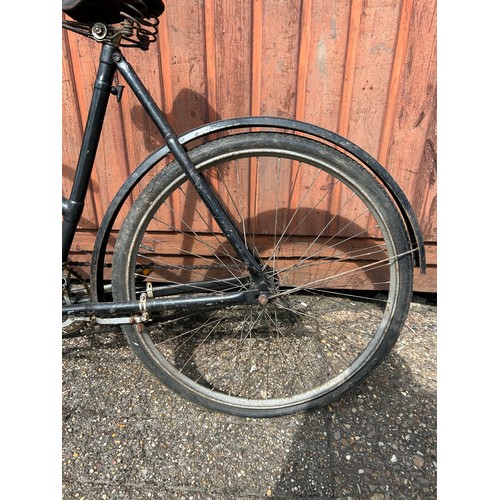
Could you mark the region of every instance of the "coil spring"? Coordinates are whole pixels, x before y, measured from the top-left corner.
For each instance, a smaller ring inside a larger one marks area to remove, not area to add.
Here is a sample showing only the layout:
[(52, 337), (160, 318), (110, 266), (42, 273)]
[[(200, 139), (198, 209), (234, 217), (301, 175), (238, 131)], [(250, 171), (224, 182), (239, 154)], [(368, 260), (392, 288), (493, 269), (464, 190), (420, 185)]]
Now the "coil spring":
[(125, 47), (133, 47), (137, 46), (143, 50), (147, 50), (150, 44), (156, 42), (158, 30), (157, 27), (159, 23), (158, 19), (155, 16), (152, 21), (145, 19), (144, 15), (147, 10), (147, 6), (141, 2), (145, 9), (144, 13), (140, 11), (136, 7), (129, 4), (125, 4), (137, 17), (126, 12), (119, 12), (125, 19), (121, 24), (123, 32), (121, 45)]
[(156, 42), (157, 38), (159, 21), (157, 17), (152, 17), (148, 19), (144, 17), (147, 13), (147, 6), (140, 0), (136, 0), (136, 3), (144, 7), (143, 11), (128, 3), (124, 4), (124, 10), (119, 13), (125, 19), (115, 26), (102, 23), (91, 23), (70, 21), (62, 20), (63, 27), (101, 43), (112, 43), (124, 47), (136, 47), (144, 50), (148, 50), (150, 44)]

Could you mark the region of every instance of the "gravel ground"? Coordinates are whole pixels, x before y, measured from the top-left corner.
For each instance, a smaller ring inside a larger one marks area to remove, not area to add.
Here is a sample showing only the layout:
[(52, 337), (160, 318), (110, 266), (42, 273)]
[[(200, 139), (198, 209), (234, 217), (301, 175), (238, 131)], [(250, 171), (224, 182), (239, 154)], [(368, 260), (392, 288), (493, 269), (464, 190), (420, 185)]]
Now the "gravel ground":
[(135, 358), (117, 328), (97, 329), (94, 335), (63, 340), (63, 361), (62, 498), (67, 499), (239, 499), (262, 498), (400, 499), (405, 498), (436, 499), (436, 324), (437, 308), (431, 299), (417, 297), (412, 304), (409, 316), (400, 338), (384, 364), (361, 386), (338, 402), (318, 411), (273, 419), (254, 419), (234, 417), (207, 411), (181, 399), (160, 384)]

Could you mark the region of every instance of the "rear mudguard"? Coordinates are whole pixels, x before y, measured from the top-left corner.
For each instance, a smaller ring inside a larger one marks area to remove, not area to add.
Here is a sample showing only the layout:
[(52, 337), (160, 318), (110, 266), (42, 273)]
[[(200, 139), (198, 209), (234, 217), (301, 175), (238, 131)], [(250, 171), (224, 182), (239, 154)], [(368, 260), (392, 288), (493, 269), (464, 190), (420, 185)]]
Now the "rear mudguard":
[[(404, 220), (411, 248), (413, 252), (414, 265), (419, 268), (423, 274), (426, 270), (426, 265), (423, 239), (416, 216), (407, 198), (401, 189), (387, 171), (372, 157), (360, 148), (348, 140), (330, 131), (311, 124), (289, 119), (270, 117), (242, 117), (224, 120), (207, 124), (186, 133), (179, 137), (180, 142), (189, 149), (189, 143), (216, 133), (226, 132), (232, 130), (256, 128), (261, 129), (278, 129), (285, 133), (298, 133), (328, 142), (358, 159), (375, 177), (379, 179), (398, 207)], [(110, 204), (103, 218), (96, 236), (91, 265), (91, 294), (94, 301), (104, 300), (103, 281), (104, 259), (110, 233), (117, 216), (126, 200), (136, 185), (155, 165), (169, 154), (169, 148), (165, 145), (148, 156), (134, 171), (121, 187)]]

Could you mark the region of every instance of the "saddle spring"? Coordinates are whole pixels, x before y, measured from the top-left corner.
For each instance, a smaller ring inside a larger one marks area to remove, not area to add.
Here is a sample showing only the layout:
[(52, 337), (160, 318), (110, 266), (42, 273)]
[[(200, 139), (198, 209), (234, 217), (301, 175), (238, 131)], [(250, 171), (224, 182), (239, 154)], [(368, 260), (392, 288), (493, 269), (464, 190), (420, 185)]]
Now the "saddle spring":
[(148, 50), (150, 44), (156, 42), (157, 38), (159, 21), (157, 17), (152, 17), (146, 20), (147, 10), (146, 5), (143, 12), (134, 6), (126, 3), (123, 11), (119, 11), (124, 20), (116, 25), (107, 24), (100, 22), (93, 23), (65, 20), (62, 21), (63, 28), (67, 29), (76, 33), (87, 37), (101, 43), (111, 43), (116, 46), (140, 48), (145, 51)]

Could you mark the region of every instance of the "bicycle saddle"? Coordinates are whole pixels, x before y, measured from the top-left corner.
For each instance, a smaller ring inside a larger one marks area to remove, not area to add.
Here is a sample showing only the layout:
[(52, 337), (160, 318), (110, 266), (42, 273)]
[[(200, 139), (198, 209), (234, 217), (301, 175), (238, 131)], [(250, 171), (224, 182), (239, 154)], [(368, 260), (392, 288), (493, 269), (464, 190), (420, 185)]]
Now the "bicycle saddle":
[(76, 21), (89, 23), (100, 22), (111, 24), (115, 24), (121, 22), (125, 17), (120, 13), (127, 10), (127, 6), (132, 6), (134, 18), (138, 10), (143, 18), (157, 17), (163, 13), (164, 9), (164, 5), (163, 0), (62, 0), (62, 11)]

